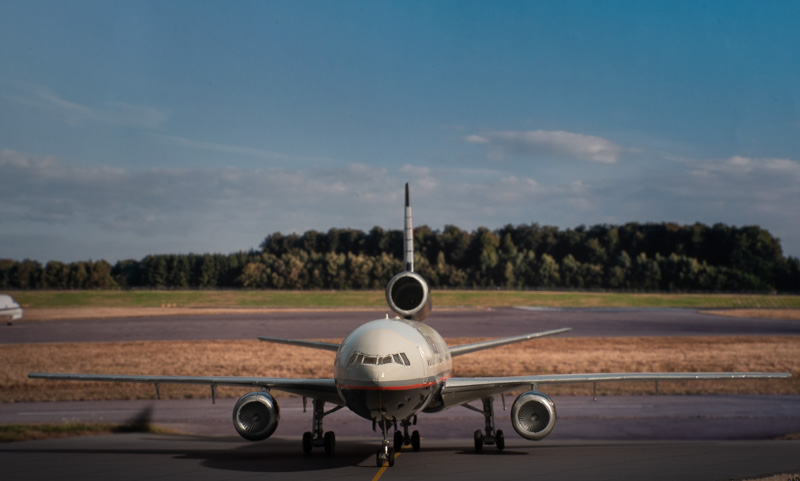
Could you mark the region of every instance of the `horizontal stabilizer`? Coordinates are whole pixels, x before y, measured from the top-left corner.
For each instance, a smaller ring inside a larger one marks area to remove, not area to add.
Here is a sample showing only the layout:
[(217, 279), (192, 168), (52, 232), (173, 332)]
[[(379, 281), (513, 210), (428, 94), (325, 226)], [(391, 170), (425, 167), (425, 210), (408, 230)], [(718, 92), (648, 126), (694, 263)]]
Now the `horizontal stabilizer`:
[(336, 352), (339, 348), (339, 344), (317, 341), (290, 339), (263, 337), (258, 337), (258, 339), (262, 341), (283, 344), (292, 345), (316, 349)]
[(516, 343), (552, 335), (560, 334), (566, 332), (571, 331), (571, 328), (562, 328), (554, 330), (546, 331), (505, 338), (498, 339), (463, 345), (451, 347), (449, 351), (451, 356), (455, 356), (514, 343)]

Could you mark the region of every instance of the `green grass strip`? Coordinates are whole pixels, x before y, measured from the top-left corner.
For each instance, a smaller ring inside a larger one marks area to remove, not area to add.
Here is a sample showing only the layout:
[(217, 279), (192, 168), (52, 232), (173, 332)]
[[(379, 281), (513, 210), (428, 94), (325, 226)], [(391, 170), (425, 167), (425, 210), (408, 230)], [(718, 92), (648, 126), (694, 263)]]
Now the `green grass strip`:
[[(384, 290), (356, 291), (288, 291), (266, 290), (186, 290), (180, 291), (139, 290), (135, 291), (18, 291), (10, 293), (23, 307), (46, 308), (93, 307), (180, 307), (319, 308), (384, 308), (386, 304)], [(434, 307), (462, 307), (475, 308), (525, 306), (578, 308), (583, 307), (651, 307), (696, 308), (800, 308), (800, 296), (760, 294), (678, 294), (524, 291), (503, 290), (488, 291), (453, 290), (432, 292)]]

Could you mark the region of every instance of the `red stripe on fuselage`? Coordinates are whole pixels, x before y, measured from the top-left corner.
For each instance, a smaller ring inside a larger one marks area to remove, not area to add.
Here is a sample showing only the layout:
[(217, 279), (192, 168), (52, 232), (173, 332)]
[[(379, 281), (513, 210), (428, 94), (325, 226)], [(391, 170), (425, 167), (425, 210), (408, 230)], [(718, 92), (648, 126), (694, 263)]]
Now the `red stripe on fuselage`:
[(444, 381), (451, 376), (447, 375), (435, 381), (424, 383), (400, 386), (361, 386), (339, 385), (339, 389), (374, 391), (394, 391), (416, 389), (425, 388)]

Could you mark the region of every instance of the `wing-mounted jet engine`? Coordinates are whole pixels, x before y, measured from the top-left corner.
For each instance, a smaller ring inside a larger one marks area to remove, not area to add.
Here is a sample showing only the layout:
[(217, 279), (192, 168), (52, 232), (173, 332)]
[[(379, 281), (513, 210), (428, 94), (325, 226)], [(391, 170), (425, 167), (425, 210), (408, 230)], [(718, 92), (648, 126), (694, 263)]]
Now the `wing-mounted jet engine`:
[(511, 413), (511, 418), (512, 426), (519, 435), (530, 440), (541, 440), (550, 434), (555, 426), (556, 418), (556, 410), (553, 401), (544, 393), (533, 391), (529, 391), (518, 396), (512, 406)]
[(279, 407), (274, 398), (265, 392), (250, 392), (239, 399), (233, 408), (233, 425), (240, 436), (250, 441), (258, 441), (266, 439), (274, 433), (278, 425), (280, 416)]
[(403, 318), (419, 321), (423, 321), (430, 313), (432, 309), (432, 303), (430, 295), (430, 290), (426, 281), (418, 274), (414, 272), (414, 256), (412, 215), (410, 203), (409, 185), (405, 184), (404, 251), (404, 271), (394, 276), (389, 282), (386, 289), (386, 299), (391, 310)]

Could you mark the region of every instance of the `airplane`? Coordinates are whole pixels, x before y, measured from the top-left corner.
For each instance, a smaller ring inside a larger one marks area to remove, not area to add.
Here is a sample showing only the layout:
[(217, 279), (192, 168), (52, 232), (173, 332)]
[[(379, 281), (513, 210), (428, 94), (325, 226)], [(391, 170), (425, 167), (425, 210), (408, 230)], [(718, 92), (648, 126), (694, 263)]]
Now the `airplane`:
[[(242, 396), (235, 404), (232, 415), (233, 427), (245, 440), (256, 441), (267, 439), (276, 431), (280, 418), (279, 404), (270, 393), (274, 390), (302, 396), (305, 408), (307, 398), (312, 399), (312, 430), (302, 435), (302, 450), (308, 454), (317, 446), (329, 454), (335, 450), (335, 433), (323, 429), (323, 418), (345, 407), (382, 430), (382, 443), (376, 454), (377, 467), (393, 466), (396, 452), (407, 445), (417, 452), (422, 444), (419, 431), (415, 430), (409, 435), (409, 426), (416, 425), (418, 413), (434, 413), (457, 406), (462, 406), (484, 415), (484, 428), (474, 431), (474, 448), (479, 454), (485, 445), (494, 445), (499, 451), (505, 448), (504, 432), (495, 429), (494, 396), (522, 391), (511, 406), (511, 424), (522, 438), (535, 441), (543, 439), (553, 431), (556, 420), (556, 407), (551, 398), (540, 389), (544, 386), (568, 383), (595, 383), (615, 381), (641, 381), (656, 382), (682, 380), (790, 378), (791, 373), (745, 372), (618, 373), (560, 374), (467, 378), (452, 376), (452, 358), (477, 351), (563, 333), (572, 329), (564, 328), (450, 347), (438, 332), (423, 322), (433, 309), (429, 285), (414, 269), (413, 227), (409, 188), (406, 183), (404, 219), (404, 269), (389, 281), (386, 288), (386, 298), (389, 308), (397, 315), (368, 322), (355, 329), (340, 344), (307, 340), (259, 337), (262, 341), (336, 352), (332, 378), (315, 379), (252, 377), (29, 373), (29, 379), (153, 383), (159, 398), (159, 384), (172, 383), (209, 385), (214, 403), (217, 386), (234, 386), (258, 389)], [(482, 402), (482, 409), (468, 403), (476, 401)], [(393, 427), (394, 433), (390, 442), (389, 432)], [(335, 406), (326, 411), (325, 404)]]
[(13, 300), (11, 296), (0, 294), (0, 319), (5, 319), (8, 325), (12, 325), (13, 321), (21, 319), (23, 315), (23, 312), (21, 306)]

